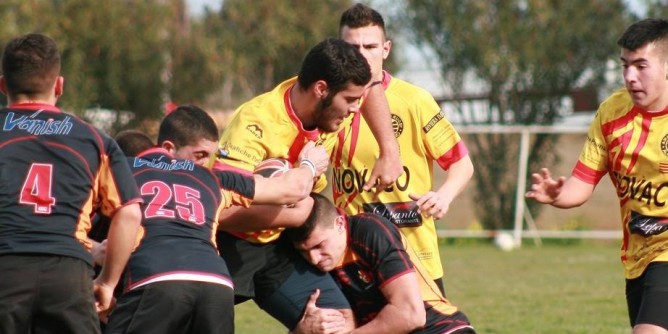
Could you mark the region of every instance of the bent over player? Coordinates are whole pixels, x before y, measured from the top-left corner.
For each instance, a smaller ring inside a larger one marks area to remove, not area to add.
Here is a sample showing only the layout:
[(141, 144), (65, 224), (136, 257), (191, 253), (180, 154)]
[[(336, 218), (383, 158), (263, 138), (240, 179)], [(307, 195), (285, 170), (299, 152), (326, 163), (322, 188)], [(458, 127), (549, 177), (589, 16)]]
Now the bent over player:
[[(291, 204), (307, 197), (312, 187), (313, 174), (309, 166), (292, 169), (282, 176), (270, 179), (258, 178), (232, 170), (208, 169), (188, 160), (178, 159), (172, 154), (175, 138), (206, 138), (206, 132), (217, 131), (214, 122), (206, 112), (195, 106), (188, 105), (179, 107), (163, 119), (160, 129), (160, 147), (146, 150), (133, 159), (129, 160), (141, 194), (145, 201), (142, 225), (144, 234), (141, 242), (130, 258), (124, 278), (125, 293), (119, 298), (117, 307), (112, 313), (105, 333), (234, 333), (233, 284), (224, 261), (218, 254), (214, 237), (221, 211), (232, 205), (250, 205), (251, 201), (268, 204)], [(329, 159), (324, 149), (309, 145), (299, 154), (302, 161), (315, 160), (314, 164)]]
[[(72, 115), (62, 112), (55, 105), (63, 90), (63, 78), (60, 74), (60, 54), (54, 41), (49, 36), (30, 34), (9, 41), (3, 52), (0, 90), (7, 95), (9, 107), (0, 111), (0, 190), (0, 333), (52, 333), (56, 328), (59, 333), (100, 333), (94, 295), (97, 300), (97, 312), (109, 308), (113, 292), (132, 249), (141, 217), (138, 204), (141, 200), (124, 156), (114, 141), (102, 132)], [(93, 283), (91, 245), (86, 235), (90, 227), (90, 215), (95, 209), (112, 218), (105, 264), (97, 279)]]
[(626, 295), (629, 318), (634, 334), (649, 333), (668, 333), (668, 234), (666, 196), (668, 155), (668, 21), (661, 19), (646, 19), (637, 22), (628, 27), (618, 41), (621, 51), (621, 60), (626, 88), (613, 93), (600, 106), (590, 127), (584, 147), (570, 177), (553, 179), (549, 170), (545, 168), (532, 175), (533, 184), (525, 197), (560, 208), (568, 208), (580, 206), (590, 198), (595, 187), (604, 176), (608, 173), (617, 191), (621, 210), (623, 236), (621, 254), (626, 280)]
[[(313, 194), (314, 199), (313, 208), (306, 222), (300, 227), (287, 229), (284, 233), (293, 243), (307, 261), (324, 272), (329, 272), (341, 287), (352, 306), (358, 328), (353, 329), (352, 333), (426, 333), (435, 334), (458, 333), (475, 333), (466, 316), (446, 299), (424, 270), (416, 254), (393, 223), (381, 216), (367, 213), (349, 216), (340, 213), (328, 199), (318, 194)], [(333, 332), (326, 321), (321, 326)], [(311, 305), (306, 311), (308, 315), (315, 307)], [(302, 322), (294, 332), (301, 333)]]

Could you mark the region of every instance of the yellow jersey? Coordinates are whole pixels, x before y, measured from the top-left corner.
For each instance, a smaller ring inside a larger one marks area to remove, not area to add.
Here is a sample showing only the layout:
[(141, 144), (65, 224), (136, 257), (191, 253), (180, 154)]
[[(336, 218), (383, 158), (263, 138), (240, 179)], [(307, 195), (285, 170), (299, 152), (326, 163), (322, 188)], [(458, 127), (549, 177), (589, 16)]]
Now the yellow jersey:
[[(323, 145), (330, 153), (336, 138), (336, 133), (321, 133), (318, 129), (312, 130), (305, 130), (301, 122), (292, 109), (290, 99), (290, 89), (296, 85), (296, 76), (281, 83), (271, 91), (258, 96), (243, 104), (235, 111), (220, 138), (219, 145), (218, 161), (251, 172), (261, 161), (271, 158), (283, 158), (294, 164), (298, 161), (300, 151), (308, 141), (314, 141), (319, 145)], [(266, 243), (277, 239), (283, 229), (278, 228), (246, 233), (230, 233), (236, 236), (251, 242)], [(314, 191), (320, 191), (326, 187), (326, 179), (323, 175), (314, 186)]]
[(415, 201), (410, 199), (409, 194), (423, 194), (429, 192), (432, 188), (434, 161), (445, 171), (454, 163), (468, 155), (468, 151), (456, 130), (444, 116), (435, 100), (427, 91), (405, 81), (394, 78), (388, 73), (384, 72), (383, 85), (390, 109), (394, 132), (399, 144), (404, 173), (397, 180), (391, 188), (381, 193), (377, 200), (373, 199), (374, 192), (363, 192), (362, 187), (367, 180), (379, 155), (379, 147), (368, 125), (360, 115), (354, 115), (351, 121), (339, 132), (333, 153), (332, 190), (335, 204), (351, 216), (361, 212), (369, 212), (379, 214), (387, 218), (399, 227), (433, 279), (437, 279), (443, 277), (443, 268), (440, 258), (436, 230), (433, 218), (419, 215)]
[(632, 279), (640, 276), (651, 261), (668, 261), (668, 207), (666, 203), (668, 196), (668, 110), (657, 112), (648, 112), (635, 105), (625, 88), (614, 93), (601, 104), (591, 125), (586, 141), (572, 175), (585, 182), (596, 185), (605, 174), (609, 174), (618, 196), (620, 205), (623, 231), (623, 241), (621, 247), (621, 256), (626, 278)]

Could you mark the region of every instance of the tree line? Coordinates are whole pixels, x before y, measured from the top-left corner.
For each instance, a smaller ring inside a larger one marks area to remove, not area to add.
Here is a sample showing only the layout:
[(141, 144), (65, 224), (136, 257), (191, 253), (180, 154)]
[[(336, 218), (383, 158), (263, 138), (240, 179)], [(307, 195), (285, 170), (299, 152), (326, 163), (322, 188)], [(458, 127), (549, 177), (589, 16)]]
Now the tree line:
[[(200, 17), (189, 16), (184, 0), (3, 0), (0, 4), (0, 47), (13, 37), (30, 32), (44, 33), (55, 39), (61, 48), (66, 91), (59, 102), (61, 108), (82, 116), (87, 109), (98, 108), (127, 112), (134, 116), (127, 125), (118, 118), (112, 128), (138, 127), (160, 118), (166, 103), (195, 103), (210, 109), (232, 109), (251, 97), (272, 88), (275, 84), (296, 74), (306, 51), (325, 37), (337, 36), (339, 14), (354, 2), (347, 0), (318, 1), (314, 0), (224, 0), (219, 11), (206, 10)], [(606, 67), (619, 56), (616, 38), (637, 17), (623, 0), (561, 1), (535, 0), (408, 0), (393, 4), (398, 10), (384, 14), (389, 1), (377, 0), (369, 3), (385, 15), (391, 33), (400, 32), (417, 44), (433, 49), (441, 77), (454, 96), (463, 94), (464, 81), (473, 75), (479, 82), (488, 105), (484, 119), (475, 122), (486, 124), (550, 124), (558, 119), (565, 95), (577, 88), (603, 86), (606, 82)], [(465, 137), (476, 167), (475, 180), (478, 219), (488, 229), (511, 228), (513, 219), (518, 148), (517, 139), (507, 135), (478, 134)], [(538, 135), (532, 140), (529, 171), (557, 162), (559, 158), (554, 147), (558, 137)], [(663, 0), (644, 0), (648, 16), (662, 17), (668, 14)]]

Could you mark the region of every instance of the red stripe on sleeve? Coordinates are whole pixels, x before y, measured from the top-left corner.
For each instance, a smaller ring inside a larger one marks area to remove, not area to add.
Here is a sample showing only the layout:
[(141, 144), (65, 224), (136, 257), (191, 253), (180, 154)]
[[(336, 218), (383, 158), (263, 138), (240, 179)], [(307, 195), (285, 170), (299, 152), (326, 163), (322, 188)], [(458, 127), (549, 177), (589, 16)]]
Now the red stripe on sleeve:
[(463, 141), (459, 141), (456, 145), (436, 160), (440, 167), (444, 170), (449, 170), (450, 166), (464, 157), (468, 155), (468, 150)]
[(587, 183), (596, 185), (606, 173), (605, 171), (598, 171), (589, 167), (582, 163), (579, 160), (573, 170), (572, 175), (573, 176)]

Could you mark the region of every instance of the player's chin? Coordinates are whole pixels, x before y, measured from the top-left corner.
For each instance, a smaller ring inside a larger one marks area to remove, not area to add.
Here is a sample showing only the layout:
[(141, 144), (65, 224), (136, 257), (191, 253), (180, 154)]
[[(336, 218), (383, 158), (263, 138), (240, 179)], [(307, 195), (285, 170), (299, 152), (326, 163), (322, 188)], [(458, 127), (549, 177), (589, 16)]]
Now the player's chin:
[(343, 122), (343, 120), (338, 119), (325, 124), (321, 124), (320, 128), (322, 132), (329, 133), (338, 132)]
[(334, 268), (330, 265), (326, 264), (319, 264), (316, 266), (320, 271), (327, 272), (328, 272), (332, 270)]

